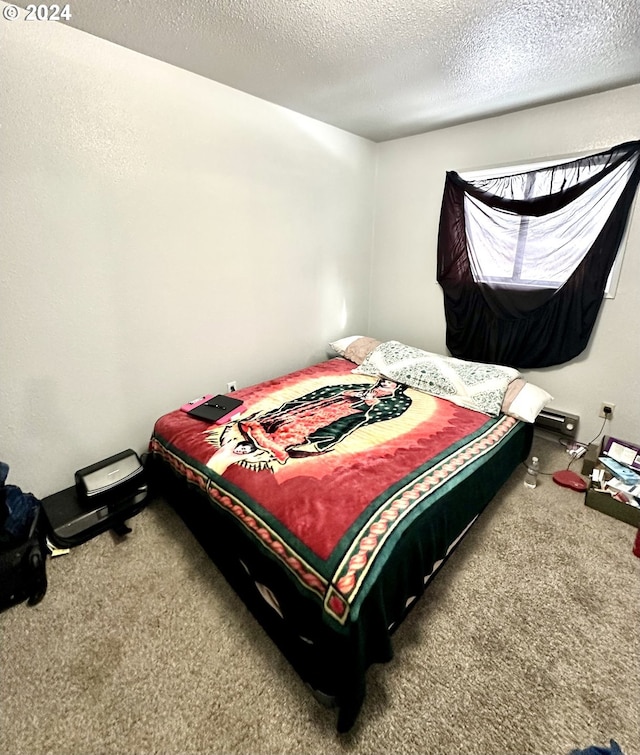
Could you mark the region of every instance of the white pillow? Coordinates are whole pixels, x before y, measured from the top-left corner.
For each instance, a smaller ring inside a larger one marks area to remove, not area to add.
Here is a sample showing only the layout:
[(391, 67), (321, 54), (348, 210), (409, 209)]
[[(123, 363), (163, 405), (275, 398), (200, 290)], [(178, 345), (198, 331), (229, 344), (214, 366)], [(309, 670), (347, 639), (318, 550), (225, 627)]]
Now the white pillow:
[(546, 404), (553, 400), (553, 396), (541, 388), (533, 384), (526, 382), (511, 403), (510, 407), (506, 413), (515, 418), (526, 422), (533, 423)]

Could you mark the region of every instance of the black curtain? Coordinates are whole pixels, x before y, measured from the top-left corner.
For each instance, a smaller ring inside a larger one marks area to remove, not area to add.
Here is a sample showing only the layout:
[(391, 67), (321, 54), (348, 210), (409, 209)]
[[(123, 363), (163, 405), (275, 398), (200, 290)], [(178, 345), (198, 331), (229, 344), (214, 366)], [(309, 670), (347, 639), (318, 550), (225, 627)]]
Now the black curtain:
[[(537, 171), (483, 181), (466, 182), (455, 172), (447, 172), (439, 226), (437, 279), (444, 292), (447, 348), (454, 357), (521, 368), (538, 368), (564, 363), (577, 356), (586, 348), (603, 299), (607, 280), (622, 239), (640, 177), (640, 140), (619, 145), (602, 153)], [(471, 224), (470, 209), (474, 212), (474, 227), (486, 222), (479, 235), (485, 248), (491, 248), (491, 224), (531, 222), (535, 226), (538, 242), (542, 241), (545, 258), (539, 258), (541, 269), (549, 263), (561, 267), (565, 246), (564, 229), (573, 225), (572, 219), (598, 212), (604, 203), (596, 193), (607, 181), (618, 181), (615, 204), (586, 250), (566, 280), (560, 283), (517, 286), (478, 275), (478, 256), (468, 235), (467, 224)], [(548, 187), (548, 192), (523, 191), (535, 173), (540, 174), (539, 185)], [(622, 191), (617, 175), (625, 169)]]

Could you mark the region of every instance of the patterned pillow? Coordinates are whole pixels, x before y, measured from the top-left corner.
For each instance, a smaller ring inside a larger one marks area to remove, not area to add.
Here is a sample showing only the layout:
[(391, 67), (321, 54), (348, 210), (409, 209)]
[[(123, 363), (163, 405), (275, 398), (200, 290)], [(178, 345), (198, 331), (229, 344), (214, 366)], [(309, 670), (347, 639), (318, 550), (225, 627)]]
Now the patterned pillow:
[(430, 394), (447, 399), (459, 405), (494, 416), (501, 414), (503, 400), (509, 383), (520, 375), (517, 370), (503, 366), (471, 362), (428, 352), (394, 341), (388, 341), (379, 345), (368, 355), (360, 366), (354, 369), (354, 373), (385, 377)]

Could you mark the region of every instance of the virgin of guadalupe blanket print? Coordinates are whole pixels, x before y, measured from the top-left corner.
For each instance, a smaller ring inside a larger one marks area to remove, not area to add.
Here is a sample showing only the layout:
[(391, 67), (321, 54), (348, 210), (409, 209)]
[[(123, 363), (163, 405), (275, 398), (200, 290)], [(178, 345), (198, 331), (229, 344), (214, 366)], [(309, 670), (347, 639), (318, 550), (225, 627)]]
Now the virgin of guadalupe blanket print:
[[(177, 410), (157, 420), (149, 449), (207, 495), (211, 505), (224, 510), (257, 546), (269, 552), (312, 599), (321, 602), (327, 619), (337, 627), (357, 618), (359, 606), (395, 544), (418, 517), (425, 517), (434, 503), (494, 452), (498, 444), (520, 423), (503, 415), (496, 419), (387, 379), (352, 374), (353, 363), (339, 357), (235, 393), (245, 403), (245, 411), (225, 426), (208, 425)], [(455, 527), (461, 532), (479, 511), (470, 510)]]

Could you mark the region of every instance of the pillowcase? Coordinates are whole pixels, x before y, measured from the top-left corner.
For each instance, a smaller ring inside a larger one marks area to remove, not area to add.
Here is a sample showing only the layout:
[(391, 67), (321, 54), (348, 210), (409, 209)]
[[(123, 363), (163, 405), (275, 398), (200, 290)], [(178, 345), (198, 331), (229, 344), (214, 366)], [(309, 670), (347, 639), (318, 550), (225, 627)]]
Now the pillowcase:
[(356, 335), (356, 336), (345, 337), (329, 344), (332, 349), (341, 356), (345, 356), (346, 349), (351, 343), (363, 336)]
[(345, 338), (330, 344), (333, 349), (342, 356), (360, 366), (366, 357), (382, 342), (373, 338), (360, 336), (354, 336)]
[(381, 341), (368, 337), (361, 337), (350, 343), (345, 352), (345, 357), (358, 365), (362, 364), (362, 363), (375, 348), (381, 344)]
[(519, 377), (511, 381), (507, 387), (503, 400), (501, 409), (504, 414), (509, 414), (511, 405), (515, 398), (526, 384), (526, 379)]
[(519, 378), (512, 381), (506, 391), (502, 409), (504, 413), (515, 418), (526, 422), (533, 423), (546, 404), (550, 402), (554, 398), (550, 394), (543, 389), (533, 384), (526, 382), (523, 378)]

